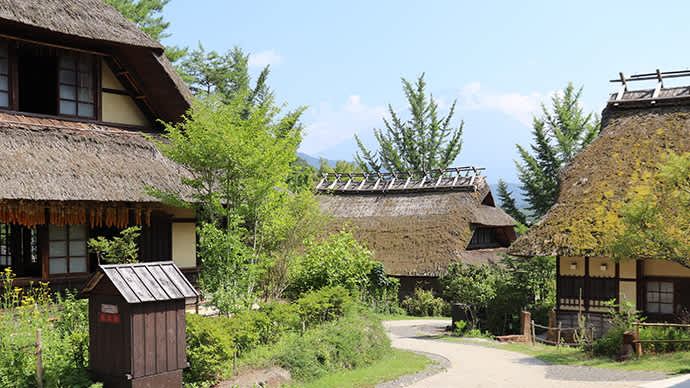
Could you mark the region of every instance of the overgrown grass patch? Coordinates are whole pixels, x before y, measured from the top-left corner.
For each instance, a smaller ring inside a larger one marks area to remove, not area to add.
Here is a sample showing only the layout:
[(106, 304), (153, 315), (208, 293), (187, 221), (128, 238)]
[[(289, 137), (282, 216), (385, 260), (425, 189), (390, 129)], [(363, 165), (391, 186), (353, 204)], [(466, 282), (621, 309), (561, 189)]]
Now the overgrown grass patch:
[(507, 344), (494, 342), (483, 342), (448, 336), (437, 336), (436, 338), (451, 342), (469, 343), (470, 344), (517, 352), (528, 355), (553, 364), (586, 366), (609, 369), (653, 371), (676, 373), (690, 373), (690, 351), (672, 353), (654, 354), (646, 354), (640, 357), (634, 357), (630, 360), (623, 362), (619, 362), (607, 357), (590, 357), (588, 353), (576, 348), (550, 346), (538, 344), (534, 345), (522, 343), (511, 343)]
[(337, 372), (323, 377), (307, 383), (299, 383), (291, 386), (291, 388), (341, 388), (370, 387), (382, 382), (392, 380), (400, 376), (416, 373), (425, 370), (433, 361), (426, 357), (413, 352), (396, 349), (391, 349), (391, 351), (383, 358), (367, 366), (354, 369)]

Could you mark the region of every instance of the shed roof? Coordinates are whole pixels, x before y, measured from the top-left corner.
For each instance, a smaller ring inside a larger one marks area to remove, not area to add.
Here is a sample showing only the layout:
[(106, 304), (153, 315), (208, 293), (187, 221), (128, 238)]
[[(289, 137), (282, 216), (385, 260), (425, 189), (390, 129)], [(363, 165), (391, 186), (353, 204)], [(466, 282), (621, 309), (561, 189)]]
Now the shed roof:
[[(679, 98), (670, 98), (664, 103), (651, 104), (651, 97), (632, 105), (622, 103), (616, 104), (613, 96), (602, 114), (601, 131), (597, 139), (575, 156), (560, 172), (560, 192), (557, 201), (547, 214), (514, 242), (509, 250), (510, 254), (524, 256), (607, 256), (606, 241), (619, 219), (619, 211), (635, 187), (645, 183), (664, 156), (670, 151), (678, 153), (690, 152), (690, 99), (683, 96)], [(668, 90), (662, 88), (658, 91), (661, 96), (676, 93), (676, 88)], [(627, 91), (632, 96), (643, 95), (646, 91)]]
[(149, 302), (196, 298), (200, 295), (189, 282), (176, 265), (171, 261), (153, 262), (141, 263), (100, 265), (99, 270), (91, 277), (86, 285), (80, 292), (81, 298), (89, 294), (104, 278), (108, 279), (127, 302), (133, 304)]
[(161, 202), (146, 193), (145, 187), (149, 186), (184, 194), (186, 189), (179, 181), (188, 173), (184, 168), (165, 157), (155, 145), (144, 134), (96, 124), (0, 113), (0, 200), (16, 199), (64, 201), (100, 201)]
[(403, 276), (437, 276), (443, 274), (450, 263), (457, 261), (481, 263), (488, 263), (501, 259), (491, 251), (470, 251), (466, 249), (476, 228), (484, 226), (499, 228), (509, 242), (515, 238), (513, 228), (515, 221), (500, 209), (486, 203), (492, 203), (490, 189), (483, 176), (476, 176), (471, 189), (465, 186), (428, 187), (423, 190), (412, 189), (408, 190), (375, 191), (371, 190), (360, 192), (348, 190), (335, 190), (333, 194), (322, 194), (318, 196), (321, 209), (333, 216), (339, 224), (347, 223), (355, 228), (354, 235), (358, 240), (366, 242), (369, 248), (375, 251), (376, 259), (383, 263), (388, 273)]

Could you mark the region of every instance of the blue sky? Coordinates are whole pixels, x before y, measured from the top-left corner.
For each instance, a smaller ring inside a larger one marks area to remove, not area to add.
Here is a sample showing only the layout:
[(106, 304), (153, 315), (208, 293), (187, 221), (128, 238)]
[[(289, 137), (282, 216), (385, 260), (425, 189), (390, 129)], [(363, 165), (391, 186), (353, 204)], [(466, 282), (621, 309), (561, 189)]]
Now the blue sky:
[(249, 54), (253, 72), (267, 64), (271, 65), (270, 84), (278, 100), (290, 107), (309, 106), (302, 119), (308, 131), (300, 150), (311, 155), (351, 160), (356, 148), (352, 137), (357, 132), (369, 146), (375, 146), (371, 128), (380, 128), (388, 103), (405, 118), (406, 105), (399, 78), (413, 79), (424, 71), (429, 90), (444, 108), (457, 99), (456, 122), (465, 121), (463, 149), (455, 165), (485, 166), (490, 183), (502, 178), (510, 182), (517, 182), (513, 160), (517, 158), (515, 144), (530, 144), (532, 115), (540, 113), (540, 102), (548, 103), (551, 95), (571, 82), (584, 88), (582, 102), (585, 111), (601, 113), (609, 94), (618, 88), (607, 81), (623, 70), (625, 74), (686, 69), (690, 66), (688, 15), (690, 2), (665, 2), (662, 7), (639, 1), (543, 1), (472, 1), (273, 1), (171, 0), (164, 10), (164, 18), (172, 23), (165, 44), (196, 46), (199, 41), (208, 49), (223, 52), (237, 45)]

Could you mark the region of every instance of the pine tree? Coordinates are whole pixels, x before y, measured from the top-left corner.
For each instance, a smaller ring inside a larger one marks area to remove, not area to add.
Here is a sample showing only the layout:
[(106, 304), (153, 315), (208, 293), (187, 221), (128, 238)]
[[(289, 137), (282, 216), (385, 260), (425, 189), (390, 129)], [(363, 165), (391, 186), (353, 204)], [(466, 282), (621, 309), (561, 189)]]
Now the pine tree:
[(498, 185), (498, 197), (502, 204), (501, 208), (508, 214), (521, 224), (526, 224), (526, 218), (524, 214), (516, 207), (515, 200), (512, 196), (512, 192), (508, 192), (508, 187), (505, 181), (499, 178)]
[(362, 170), (368, 173), (386, 171), (428, 171), (434, 169), (445, 169), (454, 161), (460, 152), (462, 145), (461, 137), (464, 123), (454, 128), (450, 123), (454, 113), (456, 102), (452, 104), (446, 116), (441, 116), (438, 111), (438, 104), (430, 94), (427, 99), (425, 92), (426, 84), (422, 73), (417, 79), (416, 83), (412, 84), (402, 77), (403, 90), (408, 101), (411, 118), (407, 121), (403, 121), (389, 103), (388, 108), (390, 119), (384, 118), (385, 131), (380, 129), (374, 129), (374, 133), (380, 147), (378, 151), (369, 151), (356, 135), (356, 140), (362, 154), (356, 152), (355, 161)]
[[(600, 125), (599, 118), (591, 113), (585, 115), (579, 103), (582, 91), (582, 87), (576, 91), (570, 82), (562, 93), (553, 96), (551, 111), (542, 103), (542, 118), (534, 117), (533, 131), (534, 143), (528, 148), (517, 145), (522, 162), (515, 161), (522, 190), (529, 207), (533, 219), (539, 219), (548, 211), (555, 202), (559, 193), (558, 178), (558, 173), (563, 166), (572, 159), (574, 155), (591, 142), (598, 136)], [(505, 199), (501, 198), (503, 208), (510, 207), (509, 201), (513, 199), (509, 192)]]

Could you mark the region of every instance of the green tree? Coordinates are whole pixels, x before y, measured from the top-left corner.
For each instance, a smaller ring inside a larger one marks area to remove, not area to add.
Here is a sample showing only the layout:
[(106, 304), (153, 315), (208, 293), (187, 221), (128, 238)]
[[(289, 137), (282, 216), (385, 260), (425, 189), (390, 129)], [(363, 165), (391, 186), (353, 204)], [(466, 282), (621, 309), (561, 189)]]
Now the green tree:
[(265, 102), (271, 102), (271, 92), (266, 82), (270, 71), (268, 65), (262, 70), (252, 87), (248, 64), (249, 60), (249, 54), (245, 54), (240, 48), (236, 46), (224, 54), (220, 54), (215, 51), (206, 51), (200, 42), (198, 48), (190, 52), (181, 60), (178, 68), (183, 78), (196, 96), (213, 93), (217, 94), (224, 103), (231, 101), (239, 94), (244, 94), (247, 106), (261, 105)]
[(609, 247), (614, 258), (621, 260), (632, 258), (670, 260), (690, 269), (690, 153), (679, 155), (670, 153), (662, 162), (659, 168), (647, 183), (633, 188), (631, 200), (621, 208), (622, 225), (616, 228)]
[(479, 314), (480, 310), (487, 308), (496, 295), (496, 273), (488, 266), (484, 264), (480, 265), (466, 264), (459, 262), (449, 264), (447, 274), (440, 277), (440, 282), (444, 289), (444, 294), (452, 303), (461, 303), (465, 305), (465, 311), (470, 314), (471, 326), (472, 329), (478, 328)]
[(226, 103), (211, 95), (199, 99), (181, 122), (176, 124), (166, 124), (166, 141), (157, 143), (167, 157), (185, 166), (190, 175), (181, 179), (182, 183), (190, 189), (188, 196), (153, 189), (152, 194), (184, 207), (185, 200), (193, 202), (202, 225), (199, 230), (200, 255), (204, 268), (200, 279), (203, 290), (222, 311), (234, 311), (248, 305), (256, 295), (262, 269), (280, 244), (275, 243), (277, 231), (298, 227), (286, 225), (280, 210), (290, 202), (291, 194), (286, 188), (286, 181), (302, 135), (302, 125), (296, 124), (304, 108), (282, 115), (269, 95), (264, 104), (247, 109), (245, 93), (238, 93)]
[[(149, 36), (158, 41), (170, 36), (166, 31), (170, 23), (164, 20), (162, 13), (163, 9), (170, 0), (104, 0), (104, 2), (114, 7), (124, 16), (135, 23), (142, 31), (146, 32)], [(186, 54), (187, 49), (176, 46), (166, 46), (166, 56), (171, 62), (175, 62)]]
[(364, 171), (368, 173), (385, 171), (428, 171), (434, 169), (445, 169), (455, 160), (460, 152), (462, 145), (461, 138), (464, 122), (457, 127), (452, 127), (451, 122), (457, 102), (453, 102), (446, 116), (440, 116), (438, 104), (430, 94), (427, 98), (425, 90), (426, 85), (423, 74), (418, 77), (417, 81), (413, 84), (402, 78), (403, 89), (409, 105), (410, 119), (404, 122), (389, 103), (388, 108), (390, 119), (384, 118), (385, 131), (380, 129), (374, 129), (374, 133), (380, 147), (378, 151), (369, 151), (357, 136), (355, 137), (362, 155), (358, 151), (355, 156), (355, 162)]
[(506, 183), (503, 179), (499, 179), (498, 184), (498, 196), (501, 203), (501, 207), (506, 213), (512, 217), (518, 222), (522, 224), (526, 224), (526, 216), (517, 207), (511, 191), (508, 191), (508, 187)]
[[(522, 162), (515, 161), (518, 172), (518, 177), (521, 182), (521, 189), (532, 213), (530, 218), (539, 219), (548, 211), (555, 202), (559, 193), (558, 180), (558, 172), (573, 156), (597, 137), (600, 129), (600, 122), (598, 117), (592, 114), (584, 114), (579, 102), (582, 92), (582, 88), (576, 90), (570, 82), (562, 92), (552, 97), (551, 109), (542, 103), (542, 117), (534, 117), (533, 128), (534, 143), (528, 149), (517, 144)], [(510, 204), (502, 199), (502, 207)], [(512, 198), (509, 193), (506, 198)]]
[(99, 265), (102, 262), (115, 264), (128, 263), (134, 263), (138, 261), (138, 247), (136, 240), (139, 236), (142, 228), (138, 226), (134, 226), (122, 230), (119, 237), (115, 237), (110, 240), (101, 236), (88, 240), (88, 246), (91, 252), (95, 252), (97, 256)]

